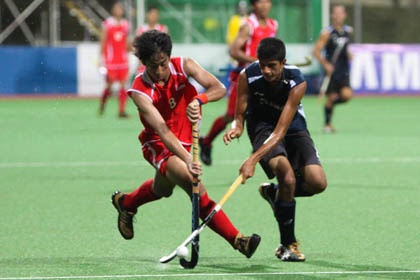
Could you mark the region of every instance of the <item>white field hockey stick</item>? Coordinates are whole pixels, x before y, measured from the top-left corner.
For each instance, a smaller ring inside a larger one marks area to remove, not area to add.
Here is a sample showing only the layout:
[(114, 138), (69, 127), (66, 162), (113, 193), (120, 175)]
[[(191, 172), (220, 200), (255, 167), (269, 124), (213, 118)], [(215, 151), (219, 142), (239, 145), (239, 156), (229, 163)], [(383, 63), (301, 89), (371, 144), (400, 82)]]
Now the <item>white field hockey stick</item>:
[(199, 227), (190, 234), (185, 241), (181, 243), (178, 247), (168, 255), (160, 258), (160, 263), (167, 263), (172, 260), (177, 256), (177, 248), (183, 247), (187, 246), (188, 245), (193, 241), (195, 237), (199, 235), (204, 228), (206, 227), (209, 222), (214, 216), (222, 207), (224, 204), (230, 197), (235, 191), (241, 183), (242, 181), (242, 175), (240, 175), (233, 183), (229, 188), (222, 198), (219, 202), (213, 209), (210, 213), (202, 222)]
[[(325, 75), (321, 85), (320, 90), (318, 97), (318, 103), (322, 100), (325, 95), (327, 90), (330, 83), (332, 73), (329, 75)], [(334, 67), (336, 63), (339, 55), (344, 46), (345, 46), (346, 40), (341, 40), (339, 39), (337, 43), (338, 43), (336, 49), (335, 48), (331, 61), (331, 63)]]

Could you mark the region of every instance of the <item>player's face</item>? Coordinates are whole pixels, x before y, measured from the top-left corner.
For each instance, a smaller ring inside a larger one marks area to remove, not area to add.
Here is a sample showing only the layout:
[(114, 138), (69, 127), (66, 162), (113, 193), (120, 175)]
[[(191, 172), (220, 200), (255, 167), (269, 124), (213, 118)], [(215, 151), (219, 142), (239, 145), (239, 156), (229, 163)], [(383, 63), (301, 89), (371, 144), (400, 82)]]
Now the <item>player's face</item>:
[(344, 6), (335, 6), (332, 11), (332, 21), (336, 24), (342, 25), (346, 19), (347, 15)]
[(266, 81), (270, 83), (275, 83), (280, 81), (282, 77), (283, 71), (284, 66), (287, 60), (283, 60), (283, 62), (281, 62), (277, 60), (260, 60), (259, 63), (260, 68), (263, 76)]
[(253, 10), (257, 17), (264, 18), (268, 18), (269, 13), (271, 9), (272, 4), (271, 0), (258, 0), (253, 6)]
[(122, 4), (120, 3), (116, 3), (113, 7), (111, 12), (114, 17), (121, 18), (124, 16), (124, 8)]
[(170, 74), (169, 65), (169, 61), (170, 61), (169, 57), (166, 53), (160, 52), (158, 53), (157, 53), (148, 60), (144, 62), (148, 74), (153, 81), (157, 83), (166, 83), (166, 82), (169, 78)]
[(157, 9), (153, 9), (149, 11), (147, 15), (147, 19), (149, 23), (154, 24), (158, 22), (159, 20), (159, 11)]

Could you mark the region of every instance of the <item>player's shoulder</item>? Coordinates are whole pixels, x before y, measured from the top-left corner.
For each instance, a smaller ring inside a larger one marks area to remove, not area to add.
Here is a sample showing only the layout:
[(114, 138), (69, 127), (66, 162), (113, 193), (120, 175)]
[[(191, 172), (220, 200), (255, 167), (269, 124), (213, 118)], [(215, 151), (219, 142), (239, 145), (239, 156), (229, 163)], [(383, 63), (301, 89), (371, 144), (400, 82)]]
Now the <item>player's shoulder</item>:
[(245, 71), (245, 75), (246, 75), (248, 79), (255, 80), (253, 77), (258, 77), (262, 76), (261, 69), (260, 69), (258, 60), (251, 63), (247, 66), (246, 67), (244, 71)]
[(304, 79), (303, 74), (299, 67), (295, 66), (297, 65), (292, 65), (286, 64), (283, 69), (283, 74), (286, 80), (287, 80), (303, 81)]
[(343, 27), (344, 31), (351, 34), (351, 32), (352, 34), (354, 30), (353, 27), (348, 25), (344, 25)]
[(291, 75), (298, 75), (296, 74), (300, 75), (302, 72), (299, 67), (298, 67), (295, 65), (290, 64), (286, 64), (284, 67), (284, 72)]
[(328, 25), (330, 26), (325, 27), (321, 30), (321, 34), (329, 34), (333, 33), (335, 29), (334, 28), (332, 25)]

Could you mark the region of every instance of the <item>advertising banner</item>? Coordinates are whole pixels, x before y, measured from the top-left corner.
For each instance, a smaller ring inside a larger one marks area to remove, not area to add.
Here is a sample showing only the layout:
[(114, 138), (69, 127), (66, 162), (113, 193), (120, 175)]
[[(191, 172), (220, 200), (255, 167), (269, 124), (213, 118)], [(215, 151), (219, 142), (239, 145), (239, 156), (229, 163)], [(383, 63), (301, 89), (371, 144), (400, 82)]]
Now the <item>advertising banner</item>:
[(353, 54), (353, 59), (351, 65), (351, 85), (356, 94), (393, 95), (420, 95), (420, 45), (378, 44), (353, 44), (350, 49)]

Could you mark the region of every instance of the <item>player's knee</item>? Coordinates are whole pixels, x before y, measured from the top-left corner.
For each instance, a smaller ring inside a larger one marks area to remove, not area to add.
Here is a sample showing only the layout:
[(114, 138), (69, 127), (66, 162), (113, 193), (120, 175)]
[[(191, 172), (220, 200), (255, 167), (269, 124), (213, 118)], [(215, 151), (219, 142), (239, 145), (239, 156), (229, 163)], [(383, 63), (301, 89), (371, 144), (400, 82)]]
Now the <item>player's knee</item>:
[(340, 95), (340, 99), (343, 101), (341, 102), (345, 102), (349, 101), (352, 97), (353, 93), (351, 89), (350, 88), (347, 88), (343, 89)]
[(311, 187), (311, 188), (315, 194), (323, 192), (327, 187), (327, 182), (325, 177), (319, 177), (310, 183)]
[(290, 189), (294, 189), (296, 184), (296, 179), (293, 173), (288, 173), (290, 174), (286, 174), (283, 178), (281, 184), (283, 186)]
[(165, 197), (169, 197), (171, 196), (173, 192), (173, 188), (159, 188), (158, 190), (154, 190), (154, 193), (158, 196)]

